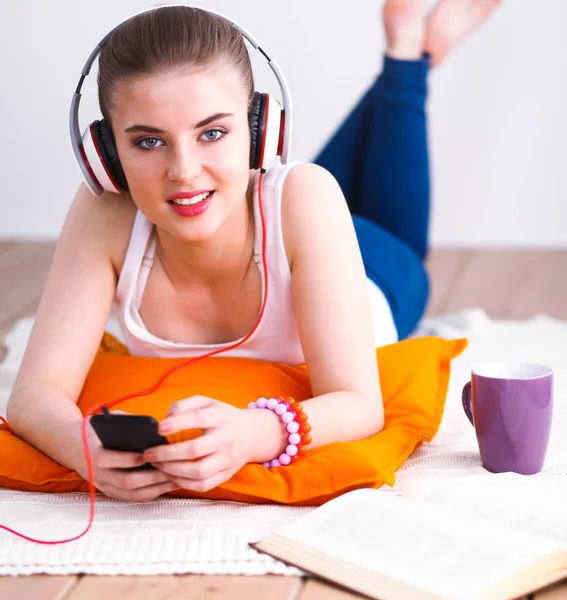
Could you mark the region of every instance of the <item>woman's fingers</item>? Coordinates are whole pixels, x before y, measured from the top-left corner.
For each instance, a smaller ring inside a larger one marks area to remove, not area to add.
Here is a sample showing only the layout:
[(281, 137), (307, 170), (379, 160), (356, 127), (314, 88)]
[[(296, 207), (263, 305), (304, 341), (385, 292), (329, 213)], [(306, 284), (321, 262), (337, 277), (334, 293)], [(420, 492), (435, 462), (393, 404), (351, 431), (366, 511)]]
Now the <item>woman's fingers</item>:
[(103, 484), (108, 484), (126, 490), (133, 490), (153, 485), (172, 481), (173, 477), (161, 470), (156, 468), (133, 471), (123, 469), (102, 469), (97, 474), (97, 482)]
[(112, 498), (134, 502), (147, 502), (152, 500), (163, 494), (170, 492), (181, 487), (180, 485), (172, 481), (168, 481), (131, 490), (119, 487), (107, 482), (101, 490), (104, 494)]
[[(209, 429), (221, 425), (225, 420), (227, 416), (227, 405), (223, 403), (204, 397), (197, 396), (192, 398), (180, 401), (176, 403), (177, 407), (172, 406), (169, 414), (159, 425), (159, 433), (164, 434), (169, 434), (188, 429)], [(232, 407), (230, 409), (237, 410)]]
[(171, 404), (168, 414), (171, 415), (177, 414), (185, 411), (194, 409), (205, 408), (217, 402), (215, 399), (208, 397), (199, 395), (195, 395), (175, 402)]
[(183, 487), (187, 487), (190, 489), (197, 489), (185, 484), (189, 481), (196, 482), (202, 482), (207, 481), (224, 471), (229, 467), (230, 462), (225, 454), (215, 453), (193, 461), (184, 460), (161, 463), (157, 466), (172, 478), (179, 482), (183, 481)]
[(159, 469), (149, 469), (134, 471), (129, 471), (122, 469), (113, 469), (107, 471), (108, 475), (107, 479), (109, 483), (118, 487), (129, 490), (133, 490), (153, 485), (172, 481), (172, 476)]
[(194, 439), (167, 445), (156, 446), (149, 449), (143, 454), (144, 461), (153, 463), (182, 460), (194, 460), (217, 452), (224, 447), (225, 437), (214, 429), (210, 433), (206, 433)]
[(102, 448), (96, 453), (94, 462), (98, 466), (104, 468), (124, 469), (139, 466), (147, 462), (141, 453), (135, 452), (116, 451), (103, 449)]
[(199, 492), (206, 492), (218, 486), (226, 481), (231, 477), (233, 473), (226, 471), (220, 471), (209, 477), (204, 479), (190, 479), (178, 477), (175, 479), (181, 488), (182, 488)]

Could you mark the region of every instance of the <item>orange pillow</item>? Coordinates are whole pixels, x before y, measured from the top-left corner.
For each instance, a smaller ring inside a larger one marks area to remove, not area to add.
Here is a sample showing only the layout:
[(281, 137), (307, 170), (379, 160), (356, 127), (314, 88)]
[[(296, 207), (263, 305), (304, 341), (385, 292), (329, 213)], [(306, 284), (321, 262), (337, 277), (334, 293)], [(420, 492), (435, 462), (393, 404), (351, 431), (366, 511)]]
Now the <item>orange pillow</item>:
[[(288, 466), (269, 470), (258, 464), (247, 464), (229, 480), (216, 488), (204, 493), (181, 490), (171, 492), (171, 496), (223, 499), (254, 503), (280, 503), (300, 505), (317, 505), (354, 488), (380, 486), (394, 483), (394, 474), (408, 457), (422, 442), (431, 440), (437, 431), (442, 417), (449, 379), (451, 359), (461, 353), (467, 344), (467, 339), (451, 340), (423, 336), (376, 349), (385, 409), (385, 426), (378, 434), (356, 442), (336, 442), (312, 450), (302, 459)], [(301, 401), (310, 397), (309, 377), (305, 366), (294, 366), (251, 359), (212, 357), (197, 362), (172, 374), (154, 394), (125, 401), (115, 407), (128, 413), (150, 415), (159, 420), (164, 418), (172, 402), (196, 394), (210, 396), (241, 408), (261, 396), (291, 396)], [(129, 356), (127, 348), (109, 334), (105, 334), (77, 404), (84, 414), (94, 404), (108, 402), (134, 392), (150, 389), (165, 371), (184, 360)], [(21, 490), (55, 492), (88, 491), (88, 485), (77, 473), (62, 466), (6, 430), (0, 430), (0, 486)], [(199, 433), (195, 430), (169, 436), (172, 443)]]

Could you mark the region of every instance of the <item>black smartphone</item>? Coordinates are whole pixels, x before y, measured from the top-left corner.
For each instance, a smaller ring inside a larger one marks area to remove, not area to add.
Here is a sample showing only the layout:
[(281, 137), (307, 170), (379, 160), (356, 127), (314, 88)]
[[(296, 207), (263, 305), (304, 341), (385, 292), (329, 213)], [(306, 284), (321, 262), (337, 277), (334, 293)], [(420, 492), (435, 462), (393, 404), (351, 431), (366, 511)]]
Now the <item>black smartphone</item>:
[[(96, 414), (90, 417), (90, 423), (105, 449), (142, 453), (147, 449), (151, 447), (168, 443), (168, 439), (158, 433), (158, 422), (152, 417), (147, 416), (115, 414), (107, 411), (102, 414)], [(125, 469), (130, 470), (154, 469), (150, 462), (142, 465)]]

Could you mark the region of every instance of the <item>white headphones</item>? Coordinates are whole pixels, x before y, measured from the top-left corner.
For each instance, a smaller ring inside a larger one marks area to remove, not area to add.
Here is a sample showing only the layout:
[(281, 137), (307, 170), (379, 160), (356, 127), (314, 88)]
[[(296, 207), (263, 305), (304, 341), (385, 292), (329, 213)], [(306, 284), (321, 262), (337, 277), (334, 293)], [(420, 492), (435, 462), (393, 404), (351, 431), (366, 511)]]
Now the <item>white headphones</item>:
[(233, 21), (219, 13), (191, 5), (181, 4), (157, 6), (137, 12), (112, 29), (99, 43), (89, 56), (82, 70), (79, 81), (71, 102), (69, 120), (71, 145), (75, 156), (87, 185), (94, 194), (101, 195), (104, 190), (119, 193), (129, 188), (119, 158), (112, 130), (109, 123), (104, 119), (95, 121), (88, 126), (83, 135), (80, 134), (78, 116), (82, 85), (96, 58), (113, 33), (134, 17), (144, 13), (167, 8), (184, 6), (205, 11), (223, 19), (238, 30), (265, 58), (277, 78), (282, 95), (283, 107), (276, 98), (269, 94), (255, 92), (249, 111), (249, 119), (251, 139), (250, 162), (250, 169), (263, 169), (280, 155), (282, 164), (287, 164), (289, 154), (292, 125), (292, 105), (288, 86), (279, 68), (260, 46), (253, 36)]

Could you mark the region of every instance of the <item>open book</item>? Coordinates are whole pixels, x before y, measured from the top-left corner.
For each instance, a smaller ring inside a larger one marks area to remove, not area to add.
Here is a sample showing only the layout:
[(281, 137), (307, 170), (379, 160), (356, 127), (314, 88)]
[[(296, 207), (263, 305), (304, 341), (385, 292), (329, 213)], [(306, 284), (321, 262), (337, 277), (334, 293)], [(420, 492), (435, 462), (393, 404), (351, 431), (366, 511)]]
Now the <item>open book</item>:
[(417, 484), (402, 495), (392, 490), (361, 489), (344, 494), (277, 530), (252, 547), (321, 578), (379, 600), (495, 600), (516, 598), (567, 577), (567, 485), (514, 474), (507, 473), (461, 477)]

